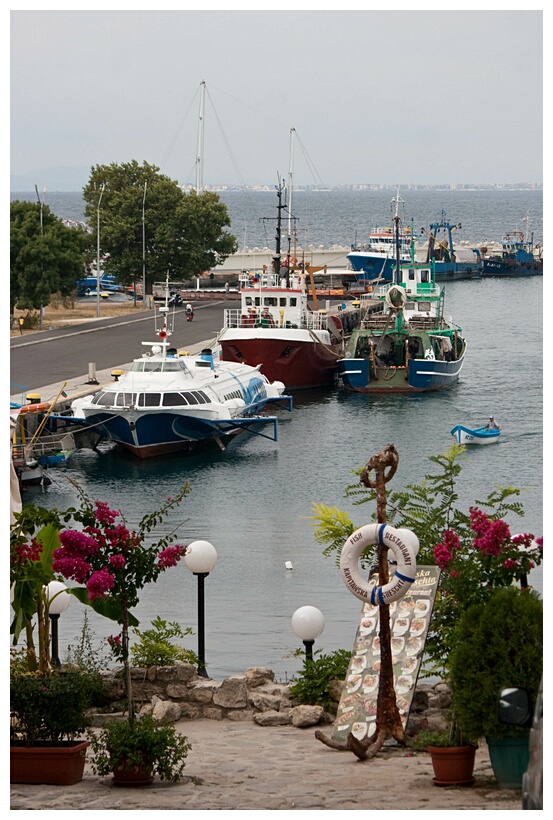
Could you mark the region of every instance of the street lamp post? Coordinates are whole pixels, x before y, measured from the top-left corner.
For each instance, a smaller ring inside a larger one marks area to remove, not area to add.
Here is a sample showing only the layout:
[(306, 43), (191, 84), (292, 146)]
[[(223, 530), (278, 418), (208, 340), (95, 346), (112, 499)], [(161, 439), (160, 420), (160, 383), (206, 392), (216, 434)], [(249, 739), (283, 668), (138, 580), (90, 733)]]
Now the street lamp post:
[(198, 669), (198, 675), (206, 678), (208, 677), (205, 665), (205, 614), (204, 581), (217, 562), (217, 551), (211, 543), (203, 540), (199, 540), (191, 543), (187, 548), (184, 559), (187, 566), (198, 579), (198, 656), (199, 660)]
[(56, 581), (52, 581), (47, 585), (48, 613), (51, 623), (51, 661), (53, 666), (60, 667), (61, 663), (59, 658), (58, 639), (58, 625), (60, 616), (68, 607), (71, 601), (71, 595), (66, 591), (66, 587), (63, 583)]
[[(38, 191), (38, 187), (35, 183), (35, 189), (40, 208), (40, 224), (41, 242), (43, 235), (43, 212), (44, 200), (46, 192), (46, 187), (44, 187), (43, 195), (41, 200)], [(42, 330), (43, 324), (44, 307), (42, 303), (41, 304), (39, 318), (39, 329)], [(41, 244), (41, 269), (43, 273), (43, 248)], [(41, 289), (42, 287), (42, 281), (41, 283)]]
[(97, 317), (100, 318), (100, 206), (103, 193), (105, 189), (105, 182), (101, 188), (97, 208)]
[(304, 644), (306, 653), (306, 661), (310, 663), (313, 659), (313, 646), (316, 638), (320, 636), (324, 630), (325, 622), (323, 613), (315, 607), (311, 606), (303, 606), (296, 610), (292, 617), (292, 628), (296, 635), (301, 638)]
[[(144, 193), (142, 207), (142, 303), (143, 301), (142, 307), (146, 308), (146, 279), (145, 256), (145, 203), (147, 187), (147, 181), (144, 182)], [(135, 289), (135, 304), (136, 302), (136, 287)]]

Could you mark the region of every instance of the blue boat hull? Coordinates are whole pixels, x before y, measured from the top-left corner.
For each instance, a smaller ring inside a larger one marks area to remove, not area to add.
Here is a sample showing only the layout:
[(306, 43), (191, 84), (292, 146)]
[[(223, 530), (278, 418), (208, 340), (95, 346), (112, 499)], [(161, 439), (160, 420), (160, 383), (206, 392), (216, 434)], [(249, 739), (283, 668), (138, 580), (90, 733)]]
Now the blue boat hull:
[(139, 416), (127, 417), (123, 414), (112, 414), (100, 412), (96, 414), (87, 414), (86, 423), (94, 426), (108, 439), (142, 457), (148, 457), (178, 451), (191, 451), (201, 444), (216, 440), (219, 444), (245, 430), (254, 432), (271, 423), (274, 431), (272, 439), (276, 441), (276, 429), (277, 421), (275, 417), (254, 415), (244, 418), (211, 421), (197, 417), (185, 416), (169, 412), (144, 414)]
[(450, 362), (435, 360), (418, 359), (410, 360), (408, 369), (402, 367), (380, 368), (376, 378), (370, 374), (369, 361), (363, 358), (353, 358), (343, 359), (338, 362), (338, 374), (345, 388), (354, 392), (375, 393), (396, 393), (427, 392), (445, 389), (454, 385), (458, 380), (464, 361), (464, 355), (460, 359)]
[(503, 261), (489, 260), (484, 260), (483, 264), (482, 277), (489, 277), (514, 278), (532, 276), (543, 276), (543, 263), (537, 261), (514, 263), (508, 263)]
[[(363, 275), (368, 280), (379, 278), (384, 282), (393, 281), (394, 273), (396, 266), (396, 260), (390, 257), (379, 258), (358, 252), (353, 252), (346, 256), (353, 270)], [(470, 279), (480, 277), (482, 273), (481, 267), (472, 263), (435, 261), (435, 281), (453, 281), (459, 279)]]
[(458, 425), (451, 430), (451, 434), (459, 444), (463, 445), (474, 444), (487, 444), (492, 443), (498, 440), (501, 431), (498, 429), (488, 429), (484, 427), (473, 429), (467, 428), (461, 425)]

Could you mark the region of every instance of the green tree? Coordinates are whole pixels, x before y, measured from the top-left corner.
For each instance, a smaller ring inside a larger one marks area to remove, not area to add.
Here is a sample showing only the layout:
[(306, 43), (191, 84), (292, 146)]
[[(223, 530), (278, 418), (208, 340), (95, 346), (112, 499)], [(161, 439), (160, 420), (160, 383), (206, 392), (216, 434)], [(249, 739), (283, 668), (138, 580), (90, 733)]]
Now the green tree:
[[(539, 546), (529, 547), (534, 538), (531, 534), (512, 538), (508, 527), (502, 519), (506, 516), (524, 516), (524, 508), (518, 500), (521, 490), (517, 488), (496, 486), (484, 499), (476, 500), (468, 513), (456, 507), (459, 497), (457, 485), (461, 471), (459, 460), (466, 448), (452, 445), (445, 454), (428, 457), (436, 472), (426, 474), (420, 483), (407, 485), (404, 491), (389, 491), (386, 502), (387, 521), (393, 526), (413, 530), (419, 539), (418, 565), (439, 564), (442, 573), (425, 648), (429, 668), (425, 674), (443, 675), (451, 649), (455, 642), (455, 630), (463, 612), (472, 604), (483, 604), (495, 588), (507, 586), (530, 572), (531, 567), (541, 563), (541, 538), (536, 540)], [(341, 547), (348, 537), (365, 522), (355, 524), (346, 512), (321, 504), (313, 504), (312, 522), (316, 541), (324, 547), (323, 554), (328, 557), (333, 555), (339, 564)], [(346, 488), (346, 497), (352, 499), (355, 506), (368, 503), (373, 507), (376, 500), (375, 492), (357, 483)], [(361, 556), (362, 569), (368, 571), (376, 562), (376, 547), (368, 547)], [(368, 516), (374, 520), (377, 514), (372, 512)], [(353, 472), (359, 475), (363, 468)]]
[(38, 309), (49, 304), (52, 294), (59, 292), (64, 296), (71, 294), (75, 288), (76, 280), (83, 278), (85, 261), (84, 252), (88, 237), (84, 230), (66, 227), (61, 220), (52, 213), (47, 205), (42, 205), (42, 220), (40, 203), (15, 200), (10, 204), (10, 313), (16, 307), (27, 310)]
[(150, 292), (153, 281), (164, 280), (168, 272), (170, 278), (182, 281), (193, 277), (221, 263), (237, 249), (236, 238), (224, 229), (231, 225), (227, 210), (216, 194), (209, 192), (185, 194), (175, 181), (159, 173), (159, 168), (145, 162), (141, 165), (135, 160), (128, 163), (101, 165), (92, 168), (89, 181), (83, 190), (85, 205), (85, 216), (96, 233), (99, 217), (101, 254), (109, 254), (104, 267), (122, 286), (142, 281), (144, 261), (146, 277), (146, 289)]

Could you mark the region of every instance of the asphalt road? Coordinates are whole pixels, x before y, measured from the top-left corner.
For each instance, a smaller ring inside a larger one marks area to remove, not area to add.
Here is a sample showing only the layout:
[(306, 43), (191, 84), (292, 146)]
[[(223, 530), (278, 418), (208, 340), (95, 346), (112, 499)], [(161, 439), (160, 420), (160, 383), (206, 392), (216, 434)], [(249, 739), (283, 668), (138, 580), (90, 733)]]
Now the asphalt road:
[[(16, 392), (12, 387), (32, 389), (88, 374), (89, 364), (94, 363), (98, 371), (129, 363), (147, 349), (140, 343), (155, 341), (153, 312), (148, 310), (143, 318), (122, 316), (114, 318), (94, 320), (86, 323), (10, 339), (11, 385), (10, 393)], [(224, 301), (196, 305), (193, 322), (186, 322), (184, 309), (175, 311), (175, 331), (171, 340), (178, 349), (206, 340), (213, 340), (223, 325)]]

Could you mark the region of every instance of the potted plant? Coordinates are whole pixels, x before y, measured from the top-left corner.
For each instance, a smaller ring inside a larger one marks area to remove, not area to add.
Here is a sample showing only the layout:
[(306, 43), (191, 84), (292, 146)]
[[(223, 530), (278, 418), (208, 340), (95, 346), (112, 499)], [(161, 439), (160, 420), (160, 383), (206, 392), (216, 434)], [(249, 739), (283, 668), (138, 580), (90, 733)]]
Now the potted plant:
[(26, 672), (16, 669), (10, 675), (10, 783), (42, 783), (60, 785), (71, 785), (81, 780), (83, 775), (86, 752), (89, 742), (83, 735), (88, 722), (86, 713), (99, 686), (99, 676), (79, 670), (58, 671), (47, 674)]
[(528, 764), (529, 727), (508, 726), (501, 721), (498, 706), (499, 693), (506, 686), (525, 688), (534, 704), (538, 695), (543, 665), (543, 603), (537, 594), (528, 588), (521, 590), (513, 586), (494, 591), (485, 603), (471, 607), (463, 614), (458, 626), (458, 639), (448, 663), (452, 686), (452, 703), (460, 726), (471, 737), (485, 738), (488, 745), (492, 767), (499, 785), (508, 788), (520, 788), (523, 774)]
[(453, 720), (450, 728), (442, 731), (421, 731), (409, 743), (410, 748), (426, 750), (430, 755), (435, 776), (433, 780), (435, 785), (470, 785), (474, 783), (473, 773), (477, 744), (469, 742), (460, 731), (457, 722)]
[(129, 629), (140, 624), (131, 611), (139, 602), (139, 591), (148, 583), (155, 582), (161, 573), (177, 564), (186, 552), (186, 546), (170, 545), (175, 536), (172, 532), (153, 543), (149, 534), (189, 492), (189, 485), (185, 483), (175, 498), (168, 498), (160, 510), (143, 517), (136, 531), (130, 531), (118, 510), (111, 509), (107, 503), (98, 501), (93, 504), (81, 494), (82, 502), (81, 509), (73, 513), (73, 519), (81, 525), (80, 529), (67, 528), (58, 533), (60, 546), (53, 551), (53, 568), (64, 577), (85, 585), (71, 588), (71, 592), (83, 603), (91, 606), (99, 613), (119, 623), (121, 628), (120, 635), (111, 636), (109, 643), (116, 658), (123, 663), (126, 692), (127, 720), (111, 723), (91, 738), (93, 755), (92, 766), (101, 774), (113, 773), (115, 783), (124, 775), (129, 785), (150, 782), (156, 772), (162, 779), (179, 780), (189, 747), (186, 737), (177, 735), (173, 727), (157, 723), (153, 718), (136, 718), (133, 699), (129, 645)]
[(190, 745), (186, 737), (177, 733), (174, 727), (166, 723), (159, 723), (149, 714), (131, 721), (125, 720), (114, 720), (107, 722), (99, 734), (89, 733), (93, 755), (92, 766), (95, 773), (101, 776), (113, 774), (113, 785), (146, 785), (152, 782), (156, 773), (163, 780), (178, 782), (182, 776), (186, 758)]
[(87, 724), (86, 711), (99, 689), (99, 678), (82, 670), (63, 671), (53, 667), (50, 655), (49, 613), (52, 602), (64, 585), (51, 583), (57, 579), (53, 567), (53, 551), (59, 544), (57, 537), (59, 522), (58, 514), (30, 505), (15, 515), (10, 534), (10, 579), (14, 617), (10, 628), (15, 646), (21, 634), (25, 634), (26, 646), (22, 653), (14, 653), (10, 666), (10, 782), (70, 785), (82, 780), (88, 739), (81, 737)]

